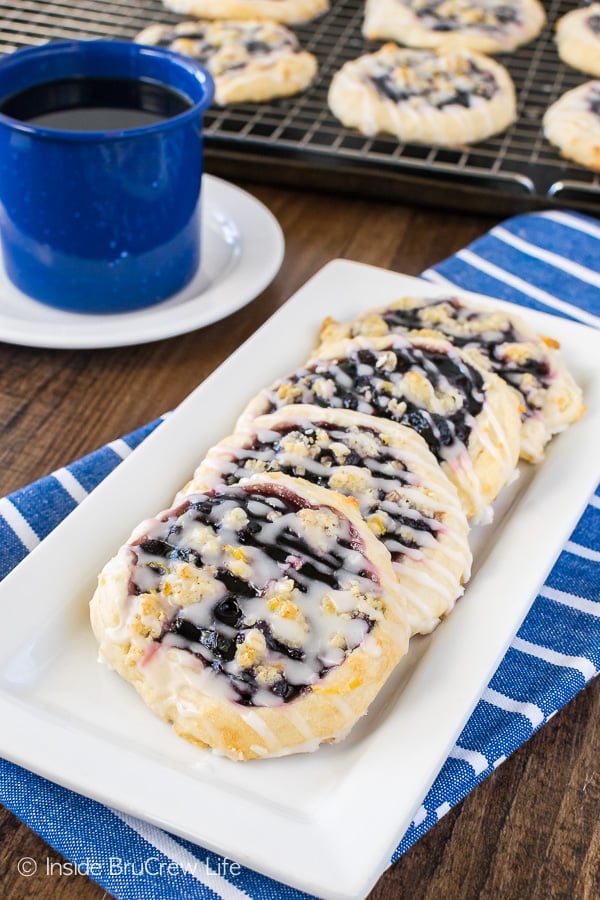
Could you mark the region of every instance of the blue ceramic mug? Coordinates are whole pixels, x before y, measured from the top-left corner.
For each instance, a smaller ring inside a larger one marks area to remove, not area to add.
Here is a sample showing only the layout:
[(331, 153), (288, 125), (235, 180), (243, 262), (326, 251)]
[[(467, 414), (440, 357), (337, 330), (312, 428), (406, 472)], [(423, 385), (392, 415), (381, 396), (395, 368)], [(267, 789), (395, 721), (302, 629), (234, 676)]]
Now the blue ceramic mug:
[[(202, 165), (202, 114), (213, 100), (214, 87), (210, 74), (193, 61), (166, 50), (121, 41), (55, 42), (0, 58), (0, 237), (7, 276), (22, 292), (49, 305), (77, 312), (112, 313), (146, 307), (167, 298), (185, 286), (197, 270), (200, 257), (200, 200)], [(113, 99), (106, 106), (125, 106), (113, 121), (96, 96), (91, 108), (83, 109), (82, 93), (111, 87)], [(127, 120), (128, 92), (139, 98), (140, 83), (145, 92), (168, 98), (144, 118), (132, 99)], [(37, 115), (36, 98), (53, 96), (54, 110), (65, 109), (73, 117), (66, 127), (59, 115)], [(77, 113), (92, 117), (88, 120), (82, 125)]]

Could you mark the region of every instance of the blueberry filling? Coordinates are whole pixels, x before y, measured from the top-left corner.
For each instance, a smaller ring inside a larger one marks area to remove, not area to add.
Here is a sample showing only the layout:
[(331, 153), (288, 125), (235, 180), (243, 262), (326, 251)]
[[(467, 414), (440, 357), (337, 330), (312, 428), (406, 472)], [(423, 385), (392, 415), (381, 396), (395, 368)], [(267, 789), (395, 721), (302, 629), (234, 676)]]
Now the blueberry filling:
[[(382, 313), (382, 317), (391, 333), (398, 333), (427, 327), (431, 327), (449, 337), (453, 344), (461, 349), (468, 348), (476, 348), (490, 361), (491, 370), (520, 391), (523, 374), (532, 374), (543, 388), (550, 384), (550, 367), (546, 359), (537, 359), (533, 357), (520, 362), (507, 358), (502, 351), (502, 345), (509, 343), (519, 343), (523, 341), (510, 323), (500, 332), (494, 331), (490, 335), (461, 333), (461, 323), (475, 320), (480, 315), (475, 311), (470, 311), (453, 298), (441, 298), (440, 300), (422, 307), (388, 309)], [(430, 322), (424, 315), (425, 311), (441, 305), (448, 305), (452, 307), (456, 323)], [(528, 392), (524, 390), (523, 395), (526, 407), (530, 411), (534, 408), (528, 398)]]
[(500, 24), (519, 23), (520, 19), (516, 8), (511, 6), (497, 6), (493, 11), (497, 19)]
[(142, 542), (139, 546), (143, 552), (153, 556), (168, 557), (177, 549), (174, 546), (162, 540), (154, 539), (150, 539)]
[[(436, 457), (443, 458), (445, 450), (458, 442), (467, 443), (474, 420), (484, 406), (484, 383), (482, 375), (474, 367), (458, 358), (432, 349), (424, 352), (414, 347), (393, 347), (393, 369), (379, 369), (379, 363), (386, 358), (386, 352), (362, 349), (340, 361), (318, 363), (314, 368), (302, 370), (289, 378), (290, 383), (301, 386), (303, 397), (296, 402), (312, 403), (325, 407), (341, 407), (383, 417), (409, 426), (421, 434)], [(445, 415), (432, 412), (414, 402), (401, 392), (394, 394), (395, 382), (409, 371), (414, 371), (425, 377), (435, 390), (452, 386), (463, 400)], [(314, 390), (315, 383), (327, 379), (328, 389), (326, 397)]]
[(250, 597), (255, 596), (255, 591), (253, 587), (242, 579), (238, 577), (225, 568), (220, 567), (217, 571), (216, 578), (223, 583), (229, 592), (234, 595), (240, 597)]
[(407, 100), (411, 97), (420, 95), (420, 91), (410, 91), (403, 87), (393, 82), (391, 71), (377, 75), (371, 76), (371, 80), (380, 94), (396, 103), (402, 102)]
[[(403, 82), (396, 81), (392, 70), (369, 76), (379, 95), (396, 103), (401, 103), (417, 97), (422, 97), (434, 108), (441, 109), (453, 105), (459, 105), (468, 108), (472, 106), (475, 98), (491, 99), (499, 88), (492, 73), (480, 69), (470, 60), (468, 68), (468, 76), (471, 82), (468, 89), (455, 83), (455, 78), (451, 72), (441, 71), (431, 79), (429, 73), (425, 73), (423, 79), (419, 79), (419, 70), (417, 65), (417, 86), (410, 88)], [(437, 83), (440, 75), (444, 84), (443, 90)], [(448, 80), (454, 85), (450, 90), (447, 86)]]
[(262, 620), (256, 623), (256, 627), (264, 634), (267, 646), (271, 649), (293, 660), (300, 661), (305, 658), (304, 651), (300, 648), (292, 647), (286, 644), (274, 636), (268, 623)]
[[(211, 42), (206, 36), (207, 29), (200, 25), (196, 28), (180, 32), (175, 29), (165, 30), (157, 44), (169, 48), (178, 40), (194, 41), (193, 57), (202, 63), (208, 63), (225, 48), (226, 44), (220, 46)], [(269, 42), (252, 37), (243, 29), (240, 35), (242, 45), (249, 56), (266, 55), (285, 48), (298, 52), (301, 50), (293, 38), (281, 35)], [(225, 63), (221, 59), (221, 63), (228, 70), (243, 68), (247, 64), (243, 61)], [(236, 38), (236, 32), (234, 28), (231, 33)], [(249, 35), (244, 37), (244, 33)]]
[[(269, 438), (256, 435), (250, 443), (237, 451), (234, 470), (227, 473), (227, 484), (233, 484), (248, 476), (254, 462), (260, 460), (266, 472), (274, 471), (301, 478), (319, 486), (330, 487), (332, 477), (339, 473), (340, 467), (350, 466), (368, 469), (377, 492), (374, 501), (366, 500), (363, 494), (348, 493), (359, 500), (361, 513), (365, 519), (383, 509), (390, 517), (380, 537), (389, 550), (394, 562), (399, 562), (405, 554), (406, 549), (417, 549), (422, 545), (414, 531), (434, 535), (439, 527), (437, 521), (413, 507), (414, 516), (402, 515), (396, 499), (388, 500), (388, 492), (407, 483), (405, 464), (386, 450), (374, 430), (361, 426), (360, 432), (376, 442), (377, 450), (364, 457), (352, 450), (336, 458), (330, 445), (347, 447), (349, 435), (345, 429), (328, 422), (316, 422), (314, 428), (281, 423), (274, 432), (269, 430)], [(298, 442), (308, 448), (308, 453), (300, 455), (297, 462), (293, 459), (286, 463), (286, 439), (291, 437), (293, 444)], [(327, 437), (325, 446), (317, 445), (317, 429)], [(450, 429), (444, 424), (446, 430), (441, 437), (450, 442)], [(389, 486), (376, 488), (379, 482), (394, 482)], [(344, 491), (337, 481), (334, 489)], [(324, 475), (321, 470), (324, 465), (327, 469)]]
[[(431, 327), (450, 337), (453, 343), (460, 348), (477, 345), (484, 340), (478, 336), (459, 334), (462, 321), (471, 321), (478, 317), (477, 312), (467, 310), (456, 298), (441, 298), (436, 301), (430, 302), (425, 306), (416, 306), (409, 308), (394, 308), (386, 309), (381, 316), (391, 332), (401, 332), (407, 330), (416, 330), (426, 327)], [(423, 315), (427, 311), (440, 306), (450, 306), (456, 323), (456, 329), (453, 322), (449, 325), (436, 321), (432, 323)], [(497, 343), (517, 340), (513, 330), (503, 332), (498, 337)]]
[[(426, 20), (426, 24), (434, 31), (451, 31), (464, 28), (473, 27), (487, 31), (496, 31), (500, 25), (515, 24), (520, 23), (520, 17), (517, 8), (509, 5), (501, 5), (484, 4), (480, 7), (472, 6), (485, 13), (479, 20), (469, 21), (464, 16), (464, 10), (458, 9), (455, 13), (449, 12), (447, 0), (435, 0), (423, 6), (409, 4), (419, 18)], [(439, 8), (443, 6), (443, 12)]]
[[(134, 563), (130, 587), (133, 594), (145, 593), (160, 595), (169, 576), (177, 577), (182, 561), (192, 564), (191, 576), (209, 573), (211, 592), (199, 601), (192, 595), (164, 624), (157, 642), (189, 652), (206, 667), (228, 679), (236, 702), (253, 707), (288, 702), (309, 691), (316, 675), (324, 675), (356, 647), (375, 622), (356, 609), (349, 617), (364, 622), (335, 658), (328, 656), (327, 647), (307, 636), (308, 644), (284, 637), (269, 620), (268, 587), (274, 578), (265, 578), (265, 571), (278, 579), (291, 579), (300, 596), (308, 597), (303, 616), (318, 613), (318, 609), (310, 610), (310, 603), (318, 604), (327, 590), (346, 590), (339, 576), (348, 558), (355, 557), (360, 545), (351, 524), (337, 539), (333, 538), (326, 548), (315, 549), (310, 541), (294, 531), (289, 523), (297, 521), (294, 516), (308, 504), (295, 494), (272, 495), (261, 489), (236, 488), (204, 494), (185, 502), (132, 548)], [(231, 551), (236, 561), (245, 555), (234, 543), (259, 549), (261, 562), (238, 575), (223, 564), (211, 566), (201, 560), (215, 551), (210, 540), (202, 549), (197, 527), (208, 526), (224, 553)], [(242, 655), (249, 639), (258, 634), (266, 648), (258, 662), (252, 656), (247, 663)], [(267, 681), (260, 671), (266, 659), (272, 671)], [(372, 577), (355, 564), (356, 577), (364, 579)], [(261, 583), (252, 583), (255, 572)], [(235, 541), (243, 532), (245, 541)], [(170, 597), (172, 586), (163, 594)], [(257, 614), (263, 608), (267, 616)]]
[(589, 97), (589, 107), (591, 112), (596, 115), (600, 117), (600, 91), (596, 90), (591, 90)]
[(294, 46), (292, 41), (288, 39), (284, 39), (286, 40), (278, 41), (276, 45), (266, 43), (265, 41), (257, 40), (250, 40), (245, 42), (246, 51), (251, 55), (266, 54), (273, 52), (273, 50), (285, 47), (289, 48)]
[(206, 39), (206, 29), (200, 25), (196, 28), (186, 30), (185, 33), (179, 32), (174, 28), (163, 31), (157, 43), (157, 45), (168, 49), (175, 41), (182, 40), (191, 40), (195, 41), (194, 51), (195, 57), (202, 62), (206, 62), (215, 52), (218, 48)]
[(536, 379), (545, 385), (549, 384), (550, 368), (547, 360), (542, 359), (530, 358), (522, 362), (510, 361), (495, 353), (490, 359), (493, 365), (494, 371), (507, 381), (518, 387), (521, 375), (528, 374), (534, 375)]
[(437, 107), (441, 109), (447, 106), (453, 105), (457, 105), (469, 108), (471, 104), (472, 96), (471, 92), (459, 89), (456, 89), (456, 93), (448, 99), (437, 102)]
[(198, 643), (207, 650), (216, 660), (229, 662), (234, 659), (236, 650), (235, 642), (229, 637), (215, 629), (200, 628), (178, 614), (169, 627), (170, 633), (179, 635), (191, 642)]
[(593, 15), (588, 17), (587, 21), (588, 27), (595, 35), (600, 35), (600, 15)]
[(293, 685), (285, 679), (281, 679), (273, 685), (272, 690), (273, 693), (281, 698), (285, 703), (295, 699), (303, 693), (306, 693), (307, 689), (297, 685)]
[(230, 595), (216, 604), (213, 610), (214, 618), (221, 623), (229, 626), (235, 628), (239, 625), (243, 618), (243, 612), (235, 596)]

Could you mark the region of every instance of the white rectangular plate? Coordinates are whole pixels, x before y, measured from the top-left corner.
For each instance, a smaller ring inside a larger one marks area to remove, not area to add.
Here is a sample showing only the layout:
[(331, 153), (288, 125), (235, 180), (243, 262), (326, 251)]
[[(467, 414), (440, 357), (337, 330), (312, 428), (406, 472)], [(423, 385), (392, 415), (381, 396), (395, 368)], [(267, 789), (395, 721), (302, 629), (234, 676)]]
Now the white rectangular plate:
[(209, 446), (229, 433), (245, 402), (261, 388), (303, 362), (313, 348), (323, 315), (344, 319), (408, 293), (445, 295), (449, 289), (361, 264), (338, 260), (327, 265), (210, 377), (0, 585), (3, 628), (0, 634), (0, 754), (42, 775), (122, 811), (147, 820), (297, 888), (335, 900), (363, 897), (382, 872), (504, 653), (596, 483), (600, 403), (600, 333), (568, 321), (518, 308), (518, 312), (537, 330), (559, 339), (568, 364), (583, 388), (588, 409), (582, 420), (554, 441), (542, 466), (524, 467), (520, 478), (500, 497), (493, 525), (473, 531), (475, 563), (473, 578), (454, 612), (431, 636), (412, 640), (411, 650), (369, 712), (344, 743), (307, 755), (237, 764), (189, 746), (149, 712), (130, 686), (99, 664), (87, 612), (98, 571), (139, 521), (167, 506)]

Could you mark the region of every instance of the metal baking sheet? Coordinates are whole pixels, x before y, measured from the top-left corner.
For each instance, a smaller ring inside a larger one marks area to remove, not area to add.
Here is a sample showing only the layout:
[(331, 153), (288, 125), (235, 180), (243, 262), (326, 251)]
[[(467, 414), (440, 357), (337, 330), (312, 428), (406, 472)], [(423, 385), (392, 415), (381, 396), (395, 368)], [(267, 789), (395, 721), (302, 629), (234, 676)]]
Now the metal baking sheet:
[[(563, 204), (589, 211), (600, 211), (600, 176), (562, 159), (542, 135), (541, 120), (546, 107), (566, 91), (586, 81), (587, 77), (561, 63), (556, 52), (553, 35), (557, 19), (576, 6), (566, 0), (552, 0), (546, 6), (549, 21), (538, 39), (515, 52), (498, 57), (511, 72), (518, 94), (518, 120), (502, 134), (473, 146), (450, 149), (403, 144), (389, 136), (366, 138), (340, 124), (328, 110), (326, 99), (331, 76), (344, 62), (380, 46), (362, 38), (363, 0), (333, 0), (331, 11), (311, 23), (294, 29), (304, 47), (319, 59), (319, 74), (313, 85), (302, 95), (261, 104), (243, 104), (209, 110), (205, 117), (207, 169), (221, 175), (264, 179), (303, 186), (336, 188), (366, 195), (393, 196), (410, 200), (501, 213)], [(0, 3), (0, 53), (57, 39), (108, 38), (130, 39), (151, 22), (176, 22), (184, 19), (166, 11), (159, 0), (21, 0), (17, 5)]]

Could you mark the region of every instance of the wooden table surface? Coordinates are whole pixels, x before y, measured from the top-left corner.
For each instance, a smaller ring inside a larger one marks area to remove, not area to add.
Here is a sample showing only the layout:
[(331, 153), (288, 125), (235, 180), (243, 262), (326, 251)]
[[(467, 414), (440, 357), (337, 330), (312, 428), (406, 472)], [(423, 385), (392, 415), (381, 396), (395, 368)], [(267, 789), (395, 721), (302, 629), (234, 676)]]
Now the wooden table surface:
[[(277, 216), (286, 236), (286, 255), (281, 271), (265, 292), (240, 312), (201, 331), (138, 347), (88, 351), (31, 349), (0, 344), (0, 496), (15, 489), (172, 409), (296, 290), (328, 261), (342, 256), (414, 275), (462, 247), (494, 225), (496, 219), (250, 184), (243, 184)], [(600, 685), (597, 680), (443, 819), (381, 878), (370, 896), (372, 900), (442, 900), (486, 898), (500, 900), (600, 898)], [(8, 811), (0, 808), (0, 895), (15, 900), (40, 896), (70, 900), (94, 900), (108, 895), (85, 876), (60, 874), (60, 866), (45, 874), (61, 857)], [(27, 855), (39, 863), (37, 876), (20, 876), (17, 862)]]

